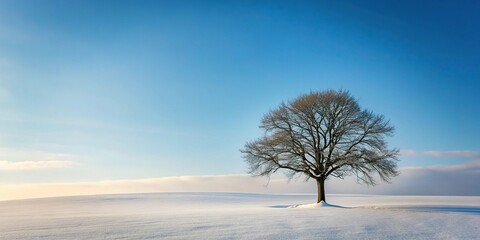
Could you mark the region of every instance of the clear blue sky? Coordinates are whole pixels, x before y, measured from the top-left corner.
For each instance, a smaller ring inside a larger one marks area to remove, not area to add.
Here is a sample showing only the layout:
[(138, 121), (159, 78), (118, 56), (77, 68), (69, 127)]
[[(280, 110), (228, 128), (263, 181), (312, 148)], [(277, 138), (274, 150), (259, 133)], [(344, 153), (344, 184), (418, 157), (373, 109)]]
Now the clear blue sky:
[[(391, 146), (410, 151), (412, 156), (402, 156), (400, 166), (456, 165), (478, 156), (480, 127), (480, 1), (182, 1), (0, 1), (0, 147), (4, 170), (0, 170), (0, 181), (6, 183), (89, 181), (187, 175), (211, 175), (244, 173), (246, 167), (238, 151), (246, 141), (260, 136), (258, 125), (262, 115), (280, 103), (312, 90), (347, 88), (363, 106), (386, 116), (396, 128), (396, 135), (389, 141)], [(66, 168), (58, 167), (66, 162), (72, 163)], [(423, 151), (434, 151), (438, 154), (428, 154)]]

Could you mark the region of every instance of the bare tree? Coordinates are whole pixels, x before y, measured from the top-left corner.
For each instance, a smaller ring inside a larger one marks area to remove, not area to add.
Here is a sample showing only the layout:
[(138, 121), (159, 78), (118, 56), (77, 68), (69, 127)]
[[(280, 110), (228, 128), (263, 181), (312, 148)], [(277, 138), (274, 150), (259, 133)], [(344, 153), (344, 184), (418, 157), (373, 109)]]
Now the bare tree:
[(375, 174), (376, 172), (383, 181), (389, 182), (393, 176), (398, 175), (396, 163), (399, 151), (395, 149), (389, 150), (385, 138), (394, 134), (394, 127), (381, 115), (377, 115), (368, 110), (360, 108), (358, 102), (349, 92), (342, 90), (329, 90), (321, 92), (313, 92), (299, 97), (288, 103), (283, 103), (277, 108), (267, 113), (262, 119), (260, 128), (264, 130), (264, 136), (251, 142), (247, 142), (242, 150), (243, 156), (249, 166), (249, 173), (256, 176), (268, 176), (280, 169), (286, 170), (287, 175), (290, 179), (299, 174), (304, 175), (307, 179), (312, 178), (316, 180), (318, 196), (317, 202), (325, 201), (325, 191), (324, 184), (326, 179), (331, 176), (343, 179), (344, 177), (352, 174), (356, 176), (359, 183), (364, 183), (368, 185), (376, 185)]

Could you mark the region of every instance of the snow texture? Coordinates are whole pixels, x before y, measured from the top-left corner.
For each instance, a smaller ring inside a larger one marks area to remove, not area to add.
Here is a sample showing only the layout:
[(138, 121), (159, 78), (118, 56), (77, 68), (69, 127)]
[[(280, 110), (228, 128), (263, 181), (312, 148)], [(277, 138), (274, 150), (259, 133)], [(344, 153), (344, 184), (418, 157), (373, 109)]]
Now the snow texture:
[(317, 196), (309, 195), (271, 195), (236, 193), (160, 193), (150, 194), (101, 195), (18, 200), (0, 202), (0, 239), (117, 239), (480, 239), (480, 197), (404, 196), (334, 195), (327, 195), (328, 203), (302, 204), (314, 201)]

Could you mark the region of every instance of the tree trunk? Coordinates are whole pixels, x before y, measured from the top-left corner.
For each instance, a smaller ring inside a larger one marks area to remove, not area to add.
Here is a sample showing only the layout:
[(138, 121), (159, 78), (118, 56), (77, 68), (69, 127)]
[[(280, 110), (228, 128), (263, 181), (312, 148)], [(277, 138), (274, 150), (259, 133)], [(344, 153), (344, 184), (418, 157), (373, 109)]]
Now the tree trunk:
[(325, 198), (325, 194), (324, 181), (323, 179), (317, 179), (317, 203), (320, 203), (322, 201), (326, 202)]

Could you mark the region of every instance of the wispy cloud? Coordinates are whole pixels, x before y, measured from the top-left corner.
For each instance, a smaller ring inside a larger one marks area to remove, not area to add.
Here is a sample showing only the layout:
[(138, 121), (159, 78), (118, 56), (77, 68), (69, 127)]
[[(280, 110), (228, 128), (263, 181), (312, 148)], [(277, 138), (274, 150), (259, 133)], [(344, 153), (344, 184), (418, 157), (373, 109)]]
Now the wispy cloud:
[(434, 171), (438, 172), (443, 171), (441, 172), (450, 171), (463, 171), (476, 172), (480, 173), (480, 159), (476, 159), (476, 160), (471, 161), (460, 164), (454, 165), (435, 165), (431, 166), (415, 167), (404, 167), (403, 170), (408, 171), (413, 170), (417, 170)]
[(424, 155), (435, 157), (456, 157), (475, 158), (480, 158), (480, 151), (424, 151), (423, 154)]
[(71, 161), (26, 161), (18, 162), (4, 161), (0, 161), (0, 170), (9, 171), (33, 170), (44, 169), (66, 168), (72, 167), (75, 164)]
[(415, 156), (420, 155), (432, 157), (437, 157), (441, 158), (446, 157), (453, 157), (474, 158), (480, 158), (480, 151), (462, 150), (443, 151), (435, 150), (422, 151), (410, 150), (406, 149), (408, 150), (402, 150), (400, 151), (400, 155), (405, 156)]
[(72, 155), (61, 153), (57, 153), (41, 151), (22, 150), (12, 149), (8, 149), (2, 148), (0, 151), (0, 171), (23, 171), (30, 170), (49, 169), (68, 168), (74, 166), (75, 162)]

